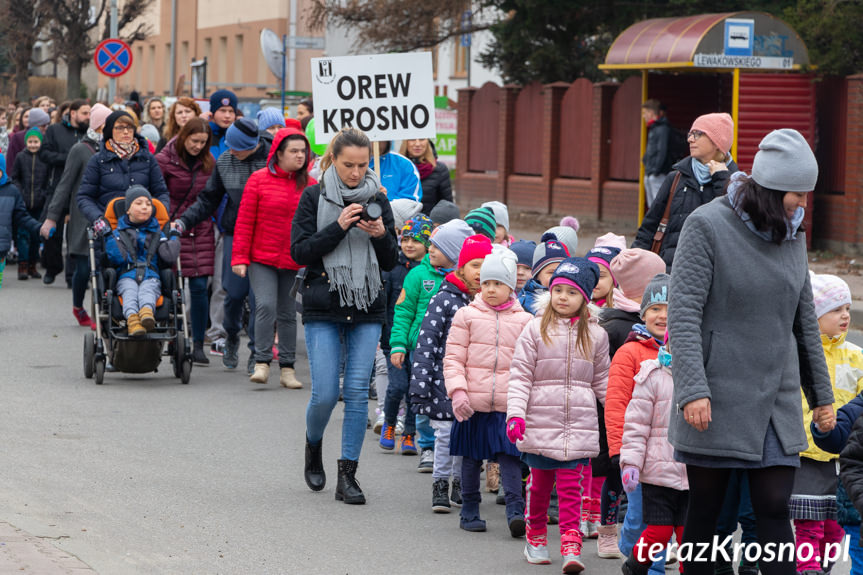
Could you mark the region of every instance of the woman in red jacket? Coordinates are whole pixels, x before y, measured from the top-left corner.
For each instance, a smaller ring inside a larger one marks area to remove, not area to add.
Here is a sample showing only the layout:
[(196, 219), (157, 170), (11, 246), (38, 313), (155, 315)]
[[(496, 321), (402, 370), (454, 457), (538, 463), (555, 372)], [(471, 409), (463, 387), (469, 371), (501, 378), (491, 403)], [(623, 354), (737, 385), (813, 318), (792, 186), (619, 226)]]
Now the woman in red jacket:
[[(193, 204), (205, 186), (216, 163), (209, 152), (212, 136), (207, 122), (197, 117), (187, 121), (176, 137), (172, 138), (156, 156), (170, 194), (171, 221)], [(194, 346), (194, 363), (207, 365), (209, 361), (204, 351), (204, 342), (209, 310), (207, 287), (209, 278), (214, 274), (215, 244), (215, 234), (212, 220), (208, 219), (183, 233), (181, 240), (181, 262), (183, 275), (189, 279), (191, 323)]]
[(280, 384), (288, 388), (302, 388), (302, 383), (295, 378), (294, 366), (296, 346), (296, 302), (291, 292), (300, 266), (290, 256), (292, 221), (304, 187), (318, 183), (308, 173), (310, 146), (304, 134), (296, 128), (282, 128), (274, 137), (266, 167), (253, 173), (244, 188), (234, 232), (232, 255), (232, 271), (243, 278), (248, 273), (256, 301), (255, 316), (255, 369), (250, 378), (252, 382), (265, 384), (268, 380), (274, 335), (274, 322), (277, 326), (279, 339)]

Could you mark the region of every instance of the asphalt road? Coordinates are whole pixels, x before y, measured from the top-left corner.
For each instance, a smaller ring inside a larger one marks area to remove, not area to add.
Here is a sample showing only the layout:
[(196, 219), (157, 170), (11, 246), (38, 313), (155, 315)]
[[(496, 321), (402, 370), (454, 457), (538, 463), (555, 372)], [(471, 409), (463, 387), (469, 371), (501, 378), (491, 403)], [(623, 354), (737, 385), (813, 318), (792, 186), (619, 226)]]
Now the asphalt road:
[[(151, 573), (204, 574), (552, 573), (559, 572), (558, 535), (550, 529), (553, 565), (542, 570), (527, 564), (521, 554), (523, 543), (509, 537), (503, 510), (487, 493), (482, 509), (489, 531), (478, 535), (458, 530), (458, 514), (436, 515), (430, 511), (431, 475), (416, 473), (417, 459), (381, 451), (375, 434), (368, 431), (357, 475), (369, 501), (364, 507), (335, 503), (333, 495), (342, 413), (337, 407), (324, 442), (328, 487), (320, 493), (309, 492), (302, 478), (305, 407), (310, 389), (282, 390), (274, 373), (268, 386), (250, 384), (243, 373), (226, 371), (215, 356), (210, 367), (194, 367), (191, 384), (185, 387), (173, 378), (167, 359), (159, 373), (139, 376), (108, 373), (103, 387), (83, 378), (81, 366), (84, 329), (75, 326), (70, 307), (71, 293), (59, 284), (47, 288), (37, 281), (17, 282), (10, 268), (0, 294), (0, 346), (5, 361), (0, 376), (0, 519), (41, 538), (72, 554), (103, 575)], [(590, 574), (619, 574), (620, 561), (598, 559), (594, 542), (587, 542), (584, 555)], [(309, 382), (304, 354), (297, 367), (300, 379)], [(833, 573), (847, 573), (848, 566), (841, 566)], [(240, 357), (243, 366), (247, 357), (244, 347)]]

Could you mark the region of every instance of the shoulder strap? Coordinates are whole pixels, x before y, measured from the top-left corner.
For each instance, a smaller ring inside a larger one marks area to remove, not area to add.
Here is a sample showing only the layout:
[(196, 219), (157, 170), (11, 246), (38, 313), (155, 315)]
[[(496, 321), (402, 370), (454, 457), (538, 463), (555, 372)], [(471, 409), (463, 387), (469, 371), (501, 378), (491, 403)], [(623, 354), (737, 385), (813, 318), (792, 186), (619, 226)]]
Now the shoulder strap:
[(652, 252), (659, 254), (664, 238), (665, 233), (670, 216), (670, 212), (673, 198), (681, 178), (681, 171), (676, 171), (675, 176), (670, 189), (663, 216), (654, 235), (653, 242), (651, 249)]

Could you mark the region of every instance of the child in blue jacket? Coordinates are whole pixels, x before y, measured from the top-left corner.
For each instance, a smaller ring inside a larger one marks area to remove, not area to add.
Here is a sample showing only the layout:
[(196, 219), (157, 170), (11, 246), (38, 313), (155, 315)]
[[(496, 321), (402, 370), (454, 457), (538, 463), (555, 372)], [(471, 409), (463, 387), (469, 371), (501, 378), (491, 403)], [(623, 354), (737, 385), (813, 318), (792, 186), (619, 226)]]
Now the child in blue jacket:
[(131, 186), (125, 194), (126, 215), (119, 219), (117, 227), (106, 239), (105, 246), (106, 254), (111, 264), (119, 268), (119, 277), (116, 288), (121, 299), (129, 336), (140, 336), (155, 328), (154, 312), (161, 289), (159, 274), (159, 263), (170, 265), (178, 258), (180, 249), (179, 231), (170, 230), (170, 239), (162, 232), (154, 213), (151, 194), (142, 186)]
[(5, 155), (0, 154), (0, 286), (2, 286), (2, 278), (5, 267), (7, 253), (11, 249), (13, 224), (19, 228), (38, 233), (41, 224), (29, 214), (21, 194), (17, 187), (10, 181), (7, 175)]

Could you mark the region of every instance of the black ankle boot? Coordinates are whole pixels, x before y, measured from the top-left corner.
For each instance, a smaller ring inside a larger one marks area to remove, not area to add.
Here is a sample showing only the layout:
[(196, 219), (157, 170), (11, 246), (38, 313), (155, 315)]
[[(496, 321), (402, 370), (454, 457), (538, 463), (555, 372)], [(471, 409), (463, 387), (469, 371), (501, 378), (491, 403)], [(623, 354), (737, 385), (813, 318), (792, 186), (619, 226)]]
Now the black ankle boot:
[[(621, 567), (622, 575), (648, 575), (651, 564), (644, 564), (638, 563), (633, 555), (629, 555)], [(634, 549), (632, 553), (635, 553)]]
[(355, 477), (355, 475), (358, 465), (357, 461), (341, 459), (338, 462), (338, 476), (335, 497), (336, 501), (343, 501), (348, 504), (365, 504), (365, 497)]
[(194, 341), (193, 352), (193, 362), (196, 364), (205, 365), (209, 365), (209, 360), (204, 349), (204, 341)]
[(320, 491), (325, 488), (326, 478), (322, 460), (322, 441), (316, 445), (312, 445), (306, 438), (304, 477), (309, 488), (314, 491)]

